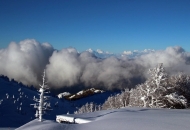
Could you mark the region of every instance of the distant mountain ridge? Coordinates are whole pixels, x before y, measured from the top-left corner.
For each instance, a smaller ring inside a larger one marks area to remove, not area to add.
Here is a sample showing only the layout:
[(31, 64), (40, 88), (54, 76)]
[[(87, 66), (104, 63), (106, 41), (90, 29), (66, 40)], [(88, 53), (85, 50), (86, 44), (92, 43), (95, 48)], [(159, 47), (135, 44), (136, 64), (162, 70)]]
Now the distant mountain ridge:
[(91, 53), (95, 55), (96, 57), (104, 59), (110, 57), (114, 56), (115, 57), (119, 58), (120, 59), (125, 57), (129, 58), (133, 58), (138, 57), (142, 55), (147, 54), (154, 52), (156, 51), (153, 49), (145, 49), (142, 51), (135, 50), (133, 51), (123, 51), (123, 53), (111, 53), (107, 51), (103, 51), (99, 49), (95, 50), (93, 50), (90, 48), (86, 50), (86, 51)]

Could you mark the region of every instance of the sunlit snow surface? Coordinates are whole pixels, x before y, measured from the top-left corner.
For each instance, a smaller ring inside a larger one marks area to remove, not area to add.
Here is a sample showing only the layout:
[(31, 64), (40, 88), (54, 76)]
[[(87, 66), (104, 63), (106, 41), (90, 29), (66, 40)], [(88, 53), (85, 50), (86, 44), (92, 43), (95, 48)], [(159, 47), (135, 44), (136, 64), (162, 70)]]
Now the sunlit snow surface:
[(38, 130), (61, 130), (59, 129), (66, 130), (189, 130), (190, 128), (190, 109), (182, 110), (158, 109), (133, 108), (122, 108), (124, 109), (119, 109), (102, 111), (91, 113), (82, 114), (74, 115), (69, 115), (78, 118), (91, 120), (93, 122), (82, 124), (60, 124), (53, 121), (46, 120), (42, 123), (36, 120), (34, 120), (15, 130), (29, 130), (33, 129)]

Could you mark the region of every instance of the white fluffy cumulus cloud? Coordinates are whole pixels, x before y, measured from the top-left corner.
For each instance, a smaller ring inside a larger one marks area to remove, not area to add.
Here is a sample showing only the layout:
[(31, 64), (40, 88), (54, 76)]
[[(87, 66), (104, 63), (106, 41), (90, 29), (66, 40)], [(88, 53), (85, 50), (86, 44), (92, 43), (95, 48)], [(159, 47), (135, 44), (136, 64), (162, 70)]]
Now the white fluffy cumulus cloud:
[(46, 43), (40, 43), (33, 39), (27, 39), (17, 43), (13, 42), (5, 49), (0, 49), (0, 74), (8, 76), (10, 79), (14, 79), (27, 85), (33, 85), (37, 87), (41, 81), (41, 76), (44, 69), (46, 69), (47, 79), (49, 87), (55, 89), (61, 89), (67, 87), (74, 88), (78, 86), (87, 87), (102, 87), (109, 90), (114, 89), (130, 87), (134, 87), (136, 84), (140, 83), (147, 78), (147, 73), (148, 69), (155, 67), (159, 63), (163, 63), (168, 73), (173, 74), (180, 72), (184, 72), (190, 75), (190, 53), (186, 52), (183, 48), (179, 47), (169, 47), (164, 50), (156, 51), (152, 51), (148, 53), (141, 55), (136, 56), (133, 58), (119, 58), (116, 56), (111, 55), (110, 57), (102, 59), (97, 57), (91, 52), (86, 51), (79, 53), (76, 49), (72, 48), (67, 48), (60, 50), (55, 50), (50, 44)]
[(72, 86), (78, 83), (79, 82), (79, 78), (81, 71), (81, 66), (78, 57), (78, 53), (75, 49), (71, 48), (66, 48), (68, 49), (63, 49), (60, 51), (54, 51), (51, 57), (49, 58), (49, 62), (50, 62), (46, 67), (47, 76), (48, 80), (51, 84), (52, 85), (56, 87), (71, 86)]
[(54, 49), (53, 48), (50, 44), (46, 43), (41, 44), (35, 40), (33, 39), (29, 39), (19, 42), (18, 44), (12, 41), (6, 49), (1, 49), (0, 52), (0, 74), (8, 76), (10, 79), (14, 79), (25, 84), (30, 85), (38, 85), (39, 81), (39, 80), (41, 77), (41, 72), (44, 68), (45, 70), (45, 66), (48, 62), (50, 56), (51, 56)]
[(64, 86), (67, 87), (72, 86), (76, 86), (80, 84), (82, 84), (87, 87), (91, 86), (92, 87), (103, 87), (106, 89), (112, 89), (113, 87), (117, 88), (124, 86), (124, 84), (122, 85), (123, 81), (126, 79), (132, 78), (136, 76), (138, 74), (132, 74), (132, 71), (134, 71), (135, 67), (126, 62), (118, 59), (115, 57), (111, 57), (104, 59), (100, 59), (96, 57), (92, 54), (88, 52), (86, 52), (78, 53), (76, 49), (70, 48), (66, 48), (68, 49), (63, 49), (60, 51), (55, 51), (52, 55), (49, 60), (49, 64), (46, 67), (46, 69), (48, 81), (52, 86), (60, 88)]
[(152, 53), (149, 53), (145, 55), (140, 56), (136, 61), (137, 64), (141, 64), (143, 66), (147, 68), (151, 68), (156, 66), (159, 63), (163, 63), (165, 68), (167, 72), (171, 74), (175, 74), (179, 72), (184, 72), (188, 74), (190, 74), (190, 63), (189, 65), (190, 57), (190, 53), (186, 52), (185, 51), (184, 49), (178, 46), (174, 47), (169, 47), (165, 49), (167, 50), (156, 51)]

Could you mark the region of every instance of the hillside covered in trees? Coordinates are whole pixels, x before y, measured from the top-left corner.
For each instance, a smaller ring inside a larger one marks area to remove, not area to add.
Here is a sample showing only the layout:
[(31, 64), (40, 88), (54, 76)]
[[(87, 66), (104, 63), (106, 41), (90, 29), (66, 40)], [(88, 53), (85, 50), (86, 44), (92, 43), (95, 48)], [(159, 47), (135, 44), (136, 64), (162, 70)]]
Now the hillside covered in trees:
[(102, 106), (94, 104), (93, 102), (89, 103), (87, 103), (80, 108), (74, 113), (79, 113), (92, 112), (98, 110), (116, 109), (124, 107), (136, 107), (161, 108), (180, 109), (189, 108), (190, 106), (190, 76), (183, 73), (181, 73), (174, 75), (168, 75), (165, 70), (162, 63), (157, 65), (159, 66), (149, 70), (149, 77), (144, 83), (136, 85), (136, 87), (129, 90), (128, 88), (125, 89), (118, 94), (110, 96), (102, 105)]

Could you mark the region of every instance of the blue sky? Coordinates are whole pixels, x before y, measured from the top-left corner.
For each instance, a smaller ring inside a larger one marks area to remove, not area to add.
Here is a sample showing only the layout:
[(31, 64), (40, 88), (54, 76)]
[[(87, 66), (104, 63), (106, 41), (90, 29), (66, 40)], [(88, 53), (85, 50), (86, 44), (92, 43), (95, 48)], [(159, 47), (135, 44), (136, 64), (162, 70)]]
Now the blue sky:
[(159, 50), (164, 49), (169, 46), (182, 46), (186, 51), (190, 51), (190, 0), (0, 0), (0, 48), (6, 48), (11, 41), (19, 42), (19, 41), (30, 38), (35, 39), (40, 42), (47, 42), (53, 45), (54, 48), (59, 49), (70, 47), (75, 47), (78, 51), (83, 51), (89, 48), (96, 49), (100, 49), (116, 53), (122, 52), (125, 50), (142, 50), (147, 48)]

